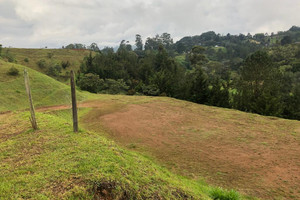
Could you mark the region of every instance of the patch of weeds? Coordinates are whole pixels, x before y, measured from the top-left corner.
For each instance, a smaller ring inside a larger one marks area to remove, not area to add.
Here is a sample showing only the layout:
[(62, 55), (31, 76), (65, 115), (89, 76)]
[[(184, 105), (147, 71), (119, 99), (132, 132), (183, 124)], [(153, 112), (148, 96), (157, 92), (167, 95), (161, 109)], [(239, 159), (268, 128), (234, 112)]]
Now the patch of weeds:
[(240, 200), (241, 198), (239, 194), (235, 191), (233, 190), (229, 190), (223, 189), (219, 187), (215, 188), (213, 188), (210, 193), (210, 197), (214, 200)]
[(71, 190), (67, 191), (64, 195), (64, 199), (73, 200), (89, 199), (93, 199), (92, 195), (88, 192), (87, 193), (86, 188), (79, 186), (74, 186)]
[(268, 143), (266, 142), (261, 142), (262, 145), (268, 146)]
[(7, 71), (7, 75), (14, 76), (18, 76), (19, 74), (19, 70), (13, 66)]
[(103, 180), (101, 181), (95, 181), (92, 183), (93, 187), (92, 192), (90, 192), (94, 195), (94, 199), (136, 199), (137, 197), (137, 195), (127, 190), (120, 186), (114, 181), (109, 181)]
[(133, 149), (137, 148), (137, 145), (133, 143), (132, 143), (128, 145), (128, 148)]

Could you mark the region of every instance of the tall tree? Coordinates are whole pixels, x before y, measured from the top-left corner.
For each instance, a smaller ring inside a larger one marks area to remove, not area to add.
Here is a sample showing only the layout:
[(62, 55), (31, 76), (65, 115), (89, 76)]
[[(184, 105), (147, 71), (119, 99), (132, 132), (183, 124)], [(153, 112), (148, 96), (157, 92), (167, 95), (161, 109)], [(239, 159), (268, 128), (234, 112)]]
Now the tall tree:
[(248, 57), (247, 57), (242, 68), (241, 73), (241, 77), (236, 86), (237, 90), (237, 94), (235, 98), (236, 107), (239, 109), (251, 112), (253, 112), (265, 115), (271, 115), (280, 116), (283, 106), (281, 102), (281, 96), (280, 92), (281, 88), (281, 79), (279, 71), (277, 67), (276, 67), (267, 53), (262, 51), (258, 51)]
[(136, 49), (134, 50), (138, 51), (142, 51), (143, 49), (143, 44), (141, 35), (137, 34), (136, 35), (135, 43)]

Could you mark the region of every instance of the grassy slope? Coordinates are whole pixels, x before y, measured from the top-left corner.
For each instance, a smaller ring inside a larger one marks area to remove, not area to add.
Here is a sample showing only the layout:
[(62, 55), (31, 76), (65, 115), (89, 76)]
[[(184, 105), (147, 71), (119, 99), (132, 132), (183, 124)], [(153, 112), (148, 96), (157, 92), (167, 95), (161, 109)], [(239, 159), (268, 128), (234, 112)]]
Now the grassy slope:
[[(146, 199), (150, 198), (177, 199), (209, 199), (211, 195), (218, 196), (222, 195), (231, 196), (238, 195), (233, 191), (225, 191), (210, 187), (200, 181), (194, 181), (171, 173), (148, 159), (136, 153), (122, 149), (113, 142), (100, 135), (106, 134), (82, 130), (77, 134), (72, 133), (71, 119), (69, 110), (63, 111), (54, 111), (50, 113), (37, 113), (37, 119), (39, 127), (39, 131), (33, 132), (28, 121), (29, 113), (22, 111), (16, 111), (12, 113), (0, 114), (0, 199), (93, 199), (96, 195), (112, 199), (122, 198), (129, 199)], [(17, 110), (27, 108), (27, 98), (24, 87), (22, 75), (15, 77), (6, 75), (7, 70), (12, 66), (20, 70), (21, 74), (24, 66), (5, 62), (0, 59), (0, 111)], [(55, 80), (32, 69), (28, 69), (31, 81), (31, 85), (35, 106), (45, 106), (69, 103), (69, 87)], [(87, 93), (78, 92), (78, 100), (95, 98), (95, 96)], [(112, 98), (104, 95), (96, 96), (101, 99)], [(84, 109), (81, 114), (85, 113), (90, 109)]]
[[(28, 108), (28, 101), (25, 90), (23, 72), (24, 66), (16, 64), (8, 63), (0, 60), (0, 111), (15, 110)], [(47, 76), (29, 68), (28, 67), (28, 71), (30, 79), (30, 83), (32, 92), (33, 100), (35, 106), (43, 106), (63, 104), (70, 104), (70, 88), (66, 85), (55, 80)], [(9, 76), (5, 73), (13, 66), (18, 69), (20, 73), (18, 76)], [(78, 92), (77, 95), (78, 100), (80, 101), (92, 96), (92, 95), (86, 92)]]
[(171, 98), (159, 97), (115, 96), (108, 102), (95, 100), (89, 104), (93, 109), (83, 117), (83, 123), (88, 130), (98, 131), (106, 130), (107, 136), (123, 146), (153, 157), (161, 164), (165, 166), (175, 173), (194, 178), (204, 177), (209, 183), (227, 188), (234, 188), (248, 195), (269, 199), (297, 199), (300, 194), (297, 188), (299, 184), (297, 174), (300, 165), (298, 161), (300, 132), (300, 121), (290, 120), (264, 116), (233, 110), (196, 104)]
[[(4, 48), (3, 51), (4, 56), (7, 52), (13, 56), (18, 64), (24, 65), (31, 68), (41, 72), (45, 72), (39, 68), (37, 64), (38, 60), (44, 59), (49, 67), (49, 65), (59, 64), (60, 65), (62, 61), (69, 61), (71, 65), (66, 70), (62, 69), (62, 75), (64, 75), (68, 70), (69, 72), (71, 68), (72, 69), (76, 71), (78, 70), (82, 61), (84, 57), (89, 55), (90, 51), (88, 50), (81, 50), (61, 49), (33, 49), (11, 48)], [(53, 54), (53, 55), (50, 59), (48, 56), (48, 54)], [(25, 62), (24, 60), (26, 57), (29, 61), (30, 62)]]
[[(72, 133), (69, 111), (57, 111), (50, 113), (37, 113), (40, 130), (33, 132), (28, 122), (29, 114), (24, 112), (10, 113), (0, 116), (0, 199), (92, 199), (97, 195), (111, 199), (123, 198), (128, 199), (156, 199), (160, 198), (167, 199), (210, 199), (209, 195), (220, 195), (236, 196), (236, 192), (225, 192), (214, 189), (198, 181), (192, 181), (174, 174), (155, 164), (150, 160), (135, 153), (120, 148), (116, 144), (97, 133), (82, 130), (78, 133)], [(83, 114), (88, 110), (84, 109), (79, 113)]]

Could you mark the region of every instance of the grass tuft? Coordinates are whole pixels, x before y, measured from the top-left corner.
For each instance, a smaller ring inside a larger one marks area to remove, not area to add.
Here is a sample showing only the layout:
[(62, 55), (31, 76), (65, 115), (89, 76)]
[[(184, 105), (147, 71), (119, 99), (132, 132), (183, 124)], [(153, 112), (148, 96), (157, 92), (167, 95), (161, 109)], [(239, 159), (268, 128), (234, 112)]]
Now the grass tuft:
[(229, 190), (223, 189), (219, 187), (215, 188), (213, 188), (210, 193), (210, 197), (214, 200), (240, 200), (241, 198), (241, 197), (238, 192), (237, 192), (233, 190)]

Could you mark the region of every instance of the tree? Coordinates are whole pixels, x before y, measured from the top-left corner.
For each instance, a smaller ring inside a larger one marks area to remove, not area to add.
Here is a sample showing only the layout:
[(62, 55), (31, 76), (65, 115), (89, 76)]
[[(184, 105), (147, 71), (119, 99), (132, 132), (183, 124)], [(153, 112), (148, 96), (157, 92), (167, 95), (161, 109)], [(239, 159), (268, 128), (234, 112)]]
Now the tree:
[(97, 44), (96, 43), (92, 43), (89, 47), (88, 45), (88, 49), (96, 52), (100, 52), (100, 50)]
[(188, 79), (191, 83), (190, 88), (188, 100), (198, 103), (204, 104), (208, 102), (209, 92), (208, 82), (206, 74), (205, 74), (200, 66), (196, 66), (194, 70), (196, 70), (194, 72), (189, 75)]
[(281, 96), (280, 92), (281, 88), (281, 79), (280, 74), (278, 68), (274, 66), (274, 64), (269, 56), (266, 52), (258, 51), (246, 58), (241, 71), (241, 76), (236, 86), (237, 90), (237, 93), (235, 97), (236, 108), (246, 111), (258, 113), (259, 114), (280, 116), (283, 106), (281, 102)]
[(2, 44), (0, 44), (0, 57), (2, 53)]
[(208, 61), (205, 55), (204, 54), (205, 48), (204, 48), (200, 46), (194, 46), (189, 54), (189, 59), (192, 65), (201, 65)]
[(285, 45), (290, 44), (292, 43), (292, 39), (291, 36), (284, 36), (282, 40), (281, 41), (281, 45)]
[(134, 50), (138, 52), (143, 50), (143, 44), (142, 40), (141, 35), (137, 34), (136, 35), (135, 43), (136, 49)]
[(77, 84), (82, 90), (86, 90), (93, 93), (97, 93), (99, 89), (101, 82), (103, 85), (103, 80), (100, 79), (98, 75), (91, 73), (86, 73), (88, 74), (80, 75), (77, 80)]

